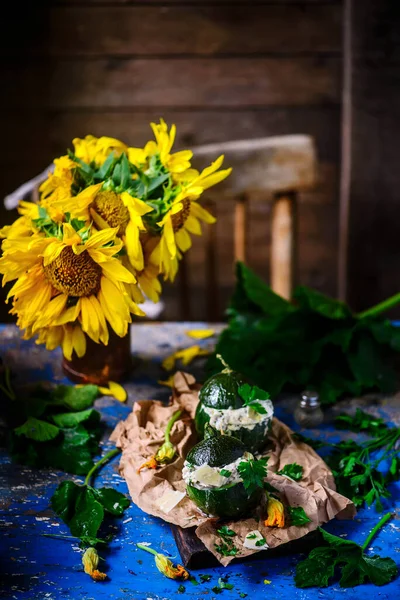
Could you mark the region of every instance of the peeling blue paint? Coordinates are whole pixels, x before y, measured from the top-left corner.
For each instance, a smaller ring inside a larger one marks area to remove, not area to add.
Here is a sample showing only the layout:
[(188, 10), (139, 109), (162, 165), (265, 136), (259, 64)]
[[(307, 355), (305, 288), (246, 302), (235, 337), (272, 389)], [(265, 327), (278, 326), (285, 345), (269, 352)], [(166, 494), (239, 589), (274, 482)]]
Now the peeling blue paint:
[[(11, 463), (4, 450), (0, 455), (0, 547), (1, 581), (0, 598), (25, 600), (43, 599), (106, 600), (170, 600), (174, 598), (214, 598), (213, 588), (221, 575), (228, 576), (235, 589), (223, 591), (221, 597), (237, 599), (240, 592), (248, 594), (249, 600), (265, 596), (269, 600), (330, 600), (341, 598), (352, 600), (392, 600), (400, 597), (400, 580), (379, 588), (369, 585), (343, 590), (337, 584), (325, 589), (295, 589), (293, 578), (295, 566), (301, 556), (297, 554), (271, 559), (263, 558), (219, 568), (201, 570), (192, 574), (209, 573), (212, 581), (197, 586), (186, 582), (184, 594), (177, 593), (179, 583), (164, 578), (155, 567), (153, 557), (137, 549), (135, 544), (140, 541), (150, 542), (152, 546), (179, 560), (177, 548), (168, 524), (146, 514), (132, 504), (122, 519), (115, 522), (115, 537), (104, 555), (108, 581), (97, 584), (82, 572), (80, 549), (69, 541), (43, 537), (44, 533), (68, 535), (68, 530), (49, 508), (49, 499), (64, 474), (50, 471), (37, 471)], [(126, 384), (130, 405), (138, 398), (168, 399), (169, 391), (156, 384), (157, 379), (164, 379), (165, 375), (160, 366), (161, 359), (174, 350), (195, 343), (184, 334), (187, 329), (207, 327), (204, 323), (134, 325), (132, 352), (143, 361)], [(18, 375), (19, 382), (48, 379), (65, 382), (60, 367), (61, 359), (58, 350), (50, 353), (30, 342), (21, 341), (19, 332), (12, 326), (2, 326), (0, 330), (0, 345), (2, 358)], [(393, 497), (384, 507), (396, 512), (396, 517), (387, 524), (372, 544), (371, 552), (390, 557), (400, 564), (400, 487), (398, 483), (392, 486)], [(358, 542), (362, 542), (379, 518), (374, 509), (363, 509), (353, 522), (333, 521), (327, 527), (328, 531)], [(400, 423), (400, 398), (358, 401), (356, 405), (369, 406), (375, 413)], [(98, 401), (97, 405), (109, 430), (130, 412), (130, 407), (105, 398)], [(126, 484), (117, 471), (117, 460), (103, 468), (95, 485), (110, 485), (127, 494)], [(292, 418), (294, 398), (284, 397), (277, 407), (277, 415), (295, 429)], [(307, 435), (332, 439), (337, 433), (327, 424)], [(202, 369), (197, 366), (191, 372), (198, 376)], [(207, 348), (210, 340), (196, 342)], [(104, 450), (112, 447), (106, 441)], [(348, 401), (341, 409), (350, 407)]]

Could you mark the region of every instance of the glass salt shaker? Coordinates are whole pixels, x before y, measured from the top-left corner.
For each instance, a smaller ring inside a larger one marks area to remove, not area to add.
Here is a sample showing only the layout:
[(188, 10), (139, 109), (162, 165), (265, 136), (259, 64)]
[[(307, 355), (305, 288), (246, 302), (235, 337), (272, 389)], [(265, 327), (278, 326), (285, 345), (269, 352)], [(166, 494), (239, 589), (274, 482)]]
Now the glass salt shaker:
[(305, 428), (311, 428), (319, 426), (323, 421), (323, 413), (320, 406), (319, 397), (316, 391), (304, 391), (301, 395), (301, 399), (294, 412), (295, 421), (301, 426)]

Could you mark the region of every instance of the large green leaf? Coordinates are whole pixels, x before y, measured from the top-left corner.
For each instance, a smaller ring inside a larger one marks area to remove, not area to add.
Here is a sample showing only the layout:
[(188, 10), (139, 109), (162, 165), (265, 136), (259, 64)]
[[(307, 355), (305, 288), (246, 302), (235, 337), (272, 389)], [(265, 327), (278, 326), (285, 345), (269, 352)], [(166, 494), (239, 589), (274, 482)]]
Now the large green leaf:
[(59, 432), (59, 427), (45, 421), (38, 419), (34, 417), (29, 417), (22, 425), (14, 430), (16, 435), (20, 436), (24, 436), (30, 439), (40, 442), (45, 442), (53, 439), (58, 436)]

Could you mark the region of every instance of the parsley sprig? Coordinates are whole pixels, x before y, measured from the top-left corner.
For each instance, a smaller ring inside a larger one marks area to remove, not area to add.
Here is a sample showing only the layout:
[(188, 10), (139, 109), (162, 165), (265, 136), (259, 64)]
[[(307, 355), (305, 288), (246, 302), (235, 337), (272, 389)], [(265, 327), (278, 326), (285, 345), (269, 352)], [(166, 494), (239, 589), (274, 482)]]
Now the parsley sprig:
[[(328, 450), (329, 454), (325, 459), (333, 473), (338, 491), (353, 501), (356, 506), (362, 506), (365, 502), (368, 506), (375, 505), (376, 510), (383, 511), (382, 498), (390, 498), (391, 494), (388, 485), (400, 478), (400, 461), (397, 448), (400, 438), (400, 428), (388, 427), (382, 421), (359, 409), (354, 417), (347, 415), (340, 415), (336, 420), (342, 428), (346, 427), (352, 431), (366, 433), (374, 437), (364, 442), (358, 443), (353, 440), (343, 440), (336, 444), (318, 442), (318, 447)], [(307, 443), (313, 446), (313, 441), (307, 438)], [(384, 470), (385, 465), (389, 466)]]
[(238, 466), (238, 471), (242, 479), (245, 488), (250, 496), (257, 488), (264, 488), (264, 479), (267, 474), (267, 466), (268, 458), (263, 458), (261, 459), (252, 459), (240, 462)]
[(291, 464), (286, 464), (281, 470), (277, 472), (278, 475), (285, 476), (295, 481), (299, 481), (302, 479), (303, 473), (303, 467), (300, 465), (296, 463), (289, 463)]
[(261, 401), (268, 400), (270, 397), (269, 393), (263, 390), (257, 386), (252, 386), (246, 383), (239, 386), (238, 391), (239, 395), (243, 400), (243, 406), (249, 407), (255, 411), (260, 414), (266, 414), (267, 412), (266, 408), (259, 402)]
[(296, 586), (301, 588), (314, 587), (327, 587), (335, 574), (335, 569), (339, 567), (341, 574), (339, 585), (344, 588), (357, 586), (367, 581), (379, 586), (386, 584), (396, 577), (398, 572), (396, 564), (391, 558), (382, 558), (376, 555), (368, 557), (365, 552), (374, 536), (392, 516), (390, 512), (382, 517), (361, 546), (351, 541), (333, 535), (319, 528), (325, 542), (324, 546), (314, 548), (306, 559), (297, 564), (295, 579)]

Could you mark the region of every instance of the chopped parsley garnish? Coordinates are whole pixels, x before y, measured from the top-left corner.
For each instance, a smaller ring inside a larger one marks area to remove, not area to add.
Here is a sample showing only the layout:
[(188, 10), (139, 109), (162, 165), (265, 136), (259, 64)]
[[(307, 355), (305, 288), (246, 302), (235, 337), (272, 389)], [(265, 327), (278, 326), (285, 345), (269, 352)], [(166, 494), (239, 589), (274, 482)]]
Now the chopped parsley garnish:
[(220, 471), (220, 475), (227, 478), (231, 476), (231, 471), (225, 469), (221, 469)]
[(236, 532), (231, 529), (225, 525), (218, 529), (217, 528), (217, 533), (224, 539), (234, 537), (237, 535)]
[(257, 541), (255, 542), (255, 546), (259, 547), (265, 545), (266, 543), (266, 539), (262, 537), (263, 538), (261, 538)]
[(291, 464), (286, 464), (281, 470), (276, 473), (279, 475), (285, 476), (295, 481), (298, 481), (302, 479), (303, 473), (303, 467), (300, 465), (296, 463), (289, 463)]
[(257, 488), (264, 488), (264, 479), (267, 473), (267, 466), (268, 458), (263, 458), (258, 460), (254, 459), (240, 462), (238, 466), (238, 470), (241, 476), (245, 488), (248, 494), (252, 494)]
[(226, 577), (222, 577), (218, 579), (218, 586), (214, 586), (212, 589), (213, 592), (217, 594), (221, 593), (224, 589), (231, 590), (234, 588), (234, 585), (229, 583), (228, 582)]
[(208, 574), (200, 574), (199, 576), (201, 583), (209, 582), (212, 578), (212, 576)]
[(236, 532), (229, 528), (229, 527), (225, 525), (220, 528), (216, 530), (221, 539), (221, 543), (219, 545), (217, 544), (214, 545), (217, 552), (223, 556), (235, 556), (239, 551), (234, 545), (232, 538), (236, 536)]
[(247, 535), (246, 538), (249, 539), (255, 539), (257, 537), (256, 533), (251, 533)]
[(180, 584), (177, 590), (179, 594), (180, 593), (184, 593), (185, 591), (185, 586), (181, 584)]
[(266, 414), (267, 412), (266, 408), (259, 402), (270, 398), (269, 394), (257, 386), (252, 386), (246, 383), (238, 387), (238, 392), (240, 396), (243, 400), (243, 406), (250, 407), (255, 411), (260, 414)]
[(237, 555), (239, 551), (236, 547), (231, 544), (228, 544), (223, 542), (220, 544), (215, 544), (215, 548), (218, 553), (223, 556), (235, 556)]
[(296, 526), (302, 526), (312, 521), (305, 512), (303, 507), (290, 507), (290, 506), (286, 508), (290, 518), (290, 524)]
[(247, 596), (247, 594), (242, 592), (240, 594), (239, 592), (239, 597), (242, 598), (246, 598)]

